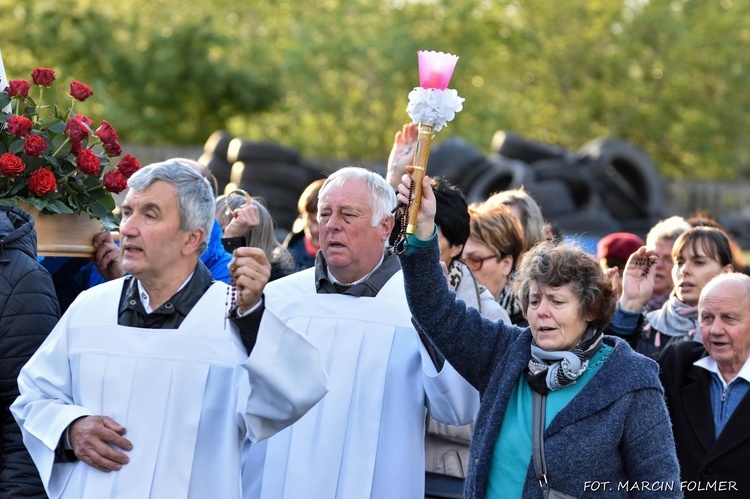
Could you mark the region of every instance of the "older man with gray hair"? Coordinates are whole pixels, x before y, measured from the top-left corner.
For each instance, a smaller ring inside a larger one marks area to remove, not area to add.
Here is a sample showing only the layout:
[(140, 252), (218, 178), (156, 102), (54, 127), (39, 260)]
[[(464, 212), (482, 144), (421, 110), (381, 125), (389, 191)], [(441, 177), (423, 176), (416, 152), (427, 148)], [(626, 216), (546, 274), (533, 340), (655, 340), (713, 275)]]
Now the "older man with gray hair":
[(184, 161), (171, 160), (147, 166), (133, 175), (122, 209), (120, 250), (122, 266), (129, 275), (85, 291), (74, 302), (41, 347), (22, 370), (19, 379), (20, 396), (11, 408), (50, 498), (161, 497), (178, 498), (240, 498), (240, 457), (242, 439), (254, 441), (267, 438), (296, 420), (325, 394), (327, 381), (317, 349), (302, 336), (269, 314), (262, 318), (266, 326), (260, 336), (249, 312), (257, 304), (271, 271), (262, 249), (245, 248), (236, 251), (232, 271), (234, 289), (214, 280), (199, 256), (205, 249), (214, 218), (214, 197), (208, 182)]
[(671, 344), (661, 352), (657, 360), (661, 368), (660, 376), (664, 387), (667, 405), (673, 424), (676, 447), (685, 497), (750, 498), (750, 476), (747, 471), (750, 460), (750, 357), (750, 277), (740, 273), (725, 273), (714, 277), (702, 290), (698, 307), (702, 344), (697, 342), (682, 342)]
[(458, 425), (472, 422), (478, 408), (478, 393), (415, 331), (407, 304), (398, 257), (385, 248), (394, 223), (395, 192), (381, 176), (361, 168), (346, 167), (330, 175), (319, 192), (318, 209), (320, 248), (315, 267), (269, 283), (264, 290), (264, 313), (274, 312), (290, 327), (301, 329), (320, 350), (331, 380), (329, 394), (299, 421), (262, 444), (251, 447), (245, 457), (244, 497), (269, 499), (314, 497), (318, 499), (381, 498), (424, 499), (424, 445), (426, 416), (428, 407), (433, 417), (445, 423)]

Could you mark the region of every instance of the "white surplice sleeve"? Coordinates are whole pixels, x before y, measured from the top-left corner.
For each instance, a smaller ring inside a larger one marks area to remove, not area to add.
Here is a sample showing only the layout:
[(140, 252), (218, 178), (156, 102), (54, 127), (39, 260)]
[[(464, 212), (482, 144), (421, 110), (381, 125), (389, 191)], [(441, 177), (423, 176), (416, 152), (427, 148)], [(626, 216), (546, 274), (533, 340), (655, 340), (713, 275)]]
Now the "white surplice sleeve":
[(265, 309), (255, 345), (250, 355), (242, 365), (246, 374), (249, 378), (249, 393), (240, 393), (239, 400), (244, 406), (241, 410), (248, 437), (253, 443), (267, 438), (295, 422), (319, 401), (328, 392), (328, 377), (323, 367), (319, 351), (307, 338), (288, 326), (271, 311)]
[(71, 377), (68, 362), (68, 349), (67, 324), (69, 316), (65, 314), (38, 350), (21, 370), (18, 381), (20, 395), (10, 408), (22, 431), (24, 443), (40, 473), (43, 482), (47, 485), (50, 479), (55, 456), (55, 451), (62, 435), (71, 422), (80, 417), (94, 415), (89, 409), (74, 404), (73, 397), (75, 387)]
[(423, 343), (419, 340), (420, 354), (422, 359), (424, 387), (428, 401), (428, 407), (433, 418), (443, 423), (458, 426), (471, 423), (475, 420), (479, 407), (479, 392), (472, 386), (446, 361), (439, 373)]

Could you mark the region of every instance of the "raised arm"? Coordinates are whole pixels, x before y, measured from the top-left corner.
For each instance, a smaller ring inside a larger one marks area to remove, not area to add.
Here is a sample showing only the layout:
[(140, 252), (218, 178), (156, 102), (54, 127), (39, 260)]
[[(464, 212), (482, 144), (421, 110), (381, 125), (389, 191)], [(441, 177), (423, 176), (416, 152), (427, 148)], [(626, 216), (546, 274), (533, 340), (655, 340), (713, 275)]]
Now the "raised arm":
[[(474, 386), (479, 389), (485, 374), (494, 361), (499, 350), (504, 350), (519, 333), (520, 329), (482, 318), (476, 309), (466, 307), (464, 301), (456, 300), (455, 293), (449, 289), (439, 261), (439, 253), (434, 222), (435, 198), (427, 177), (423, 181), (423, 193), (414, 236), (407, 241), (407, 252), (400, 256), (404, 277), (406, 294), (410, 310), (418, 326), (435, 344), (457, 371)], [(406, 174), (399, 186), (398, 200), (404, 204), (408, 201), (410, 179)]]

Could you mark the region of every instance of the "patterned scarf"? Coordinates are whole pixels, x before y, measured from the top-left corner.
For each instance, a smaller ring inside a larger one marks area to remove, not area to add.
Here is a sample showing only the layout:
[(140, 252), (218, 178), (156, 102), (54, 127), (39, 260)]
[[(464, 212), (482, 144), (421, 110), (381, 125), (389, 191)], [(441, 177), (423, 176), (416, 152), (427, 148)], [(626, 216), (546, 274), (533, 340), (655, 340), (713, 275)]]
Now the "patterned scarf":
[(523, 312), (515, 297), (510, 278), (502, 290), (500, 295), (496, 301), (504, 308), (515, 324), (518, 322), (519, 318), (523, 320)]
[(603, 332), (589, 325), (578, 344), (571, 351), (547, 351), (537, 346), (533, 340), (531, 344), (531, 358), (528, 364), (528, 369), (526, 376), (527, 381), (532, 389), (543, 394), (574, 384), (578, 378), (585, 372), (588, 367), (590, 358), (598, 351), (602, 344)]
[(679, 337), (684, 340), (689, 338), (700, 342), (700, 332), (698, 320), (698, 313), (697, 306), (690, 306), (679, 300), (674, 293), (661, 309), (650, 312), (646, 314), (649, 324), (643, 329), (647, 331), (652, 329), (667, 336), (675, 337)]
[(453, 259), (448, 267), (448, 281), (450, 289), (456, 291), (458, 288), (463, 277), (462, 264), (458, 259)]

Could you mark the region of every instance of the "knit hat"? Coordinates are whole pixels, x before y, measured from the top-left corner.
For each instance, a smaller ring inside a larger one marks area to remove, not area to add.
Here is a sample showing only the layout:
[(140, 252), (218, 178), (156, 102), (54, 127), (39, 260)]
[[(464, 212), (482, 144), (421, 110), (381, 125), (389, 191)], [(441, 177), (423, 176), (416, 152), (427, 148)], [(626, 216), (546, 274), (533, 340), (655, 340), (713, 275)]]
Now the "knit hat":
[(646, 243), (639, 237), (633, 234), (624, 232), (616, 232), (608, 235), (602, 238), (597, 245), (597, 260), (605, 259), (610, 261), (627, 262), (628, 258)]

